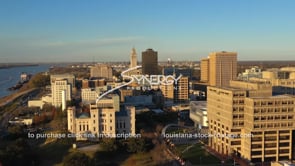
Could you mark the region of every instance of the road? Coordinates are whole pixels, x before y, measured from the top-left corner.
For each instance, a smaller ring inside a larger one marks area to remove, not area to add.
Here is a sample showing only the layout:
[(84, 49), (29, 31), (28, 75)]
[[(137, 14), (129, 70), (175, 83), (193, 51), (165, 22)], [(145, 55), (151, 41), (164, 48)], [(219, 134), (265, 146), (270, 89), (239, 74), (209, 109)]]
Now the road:
[[(26, 95), (27, 95), (35, 91), (36, 90), (38, 89), (36, 88), (32, 88), (34, 89), (30, 89), (16, 94), (14, 94), (8, 97), (7, 98), (6, 100), (1, 102), (0, 104), (0, 108), (6, 106), (16, 100), (20, 97)], [(8, 124), (8, 121), (13, 118), (14, 115), (13, 112), (9, 111), (11, 112), (6, 111), (8, 112), (2, 112), (2, 109), (0, 109), (0, 113), (1, 117), (0, 122), (0, 128), (6, 128)], [(21, 104), (20, 102), (19, 104)]]
[(0, 104), (0, 108), (7, 105), (8, 104), (12, 102), (18, 98), (22, 96), (32, 92), (38, 88), (32, 88), (34, 89), (30, 89), (22, 92), (18, 92), (7, 97), (3, 97), (5, 98), (1, 99)]

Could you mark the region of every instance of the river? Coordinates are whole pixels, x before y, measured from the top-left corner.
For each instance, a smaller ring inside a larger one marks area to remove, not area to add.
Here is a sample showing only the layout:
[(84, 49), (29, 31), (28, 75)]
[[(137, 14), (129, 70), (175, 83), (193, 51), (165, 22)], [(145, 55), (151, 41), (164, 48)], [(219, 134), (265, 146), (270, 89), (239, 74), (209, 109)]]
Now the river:
[(20, 81), (20, 76), (22, 72), (25, 72), (29, 74), (33, 74), (33, 75), (40, 72), (45, 72), (49, 70), (49, 67), (52, 65), (45, 65), (41, 64), (43, 65), (34, 66), (16, 67), (0, 69), (0, 98), (9, 95), (15, 91), (9, 91), (8, 88), (13, 86), (18, 83), (19, 79)]

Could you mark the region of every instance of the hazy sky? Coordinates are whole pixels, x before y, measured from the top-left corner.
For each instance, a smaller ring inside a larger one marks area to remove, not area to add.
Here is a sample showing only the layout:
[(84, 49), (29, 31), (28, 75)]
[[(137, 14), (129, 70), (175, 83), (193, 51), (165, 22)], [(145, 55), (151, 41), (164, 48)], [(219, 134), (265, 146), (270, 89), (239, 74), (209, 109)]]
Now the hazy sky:
[(170, 57), (174, 60), (188, 60), (197, 61), (214, 51), (237, 51), (239, 60), (295, 60), (295, 0), (289, 0), (132, 0), (11, 0), (0, 0), (0, 63), (11, 62), (39, 62), (94, 61), (128, 61), (131, 48), (136, 47), (138, 57), (141, 61), (141, 52), (148, 48), (152, 48), (157, 51), (160, 60), (165, 60)]

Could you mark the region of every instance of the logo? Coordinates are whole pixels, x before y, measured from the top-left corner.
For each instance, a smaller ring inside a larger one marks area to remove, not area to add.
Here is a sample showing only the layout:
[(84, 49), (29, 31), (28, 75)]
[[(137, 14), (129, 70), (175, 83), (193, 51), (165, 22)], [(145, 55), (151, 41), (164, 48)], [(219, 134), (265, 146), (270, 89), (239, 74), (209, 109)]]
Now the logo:
[(123, 82), (122, 85), (120, 85), (114, 88), (107, 91), (101, 95), (97, 97), (96, 103), (105, 96), (110, 93), (114, 91), (130, 84), (134, 82), (139, 84), (155, 86), (153, 85), (172, 85), (176, 84), (177, 86), (178, 81), (182, 76), (183, 75), (179, 75), (177, 78), (173, 76), (169, 75), (168, 76), (162, 75), (126, 75), (126, 73), (130, 72), (130, 71), (138, 69), (142, 67), (143, 66), (135, 66), (137, 67), (130, 68), (122, 72), (121, 75), (124, 81), (125, 80), (130, 80), (127, 82)]

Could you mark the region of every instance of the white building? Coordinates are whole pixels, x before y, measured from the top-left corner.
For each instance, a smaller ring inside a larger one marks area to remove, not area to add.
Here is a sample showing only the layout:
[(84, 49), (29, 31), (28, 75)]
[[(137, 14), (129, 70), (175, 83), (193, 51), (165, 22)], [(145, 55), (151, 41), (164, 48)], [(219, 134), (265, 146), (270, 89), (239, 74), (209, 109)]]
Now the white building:
[(249, 80), (251, 78), (262, 78), (262, 72), (260, 68), (256, 66), (255, 66), (250, 69), (246, 69), (245, 72), (239, 74), (238, 79), (241, 80)]
[(90, 104), (90, 113), (83, 112), (85, 113), (78, 112), (75, 107), (68, 108), (68, 129), (71, 133), (75, 134), (77, 140), (97, 140), (103, 136), (107, 136), (116, 137), (120, 134), (124, 133), (128, 134), (135, 135), (135, 107), (127, 107), (123, 109), (119, 109), (119, 96), (115, 95), (110, 95), (101, 100), (96, 104)]
[(56, 80), (67, 80), (67, 81), (71, 86), (71, 88), (75, 88), (75, 76), (72, 74), (54, 74), (50, 76), (50, 80), (52, 85)]
[(44, 96), (40, 99), (38, 100), (29, 100), (28, 103), (28, 107), (39, 107), (41, 109), (43, 108), (44, 104), (49, 103), (47, 104), (51, 104), (52, 102), (52, 97), (48, 95)]
[(191, 101), (190, 104), (190, 111), (189, 116), (192, 121), (194, 121), (195, 125), (195, 127), (199, 127), (200, 129), (205, 127), (206, 129), (208, 126), (207, 108), (207, 102), (205, 101)]
[[(66, 102), (63, 101), (70, 101), (71, 99), (71, 92), (72, 94), (71, 84), (69, 84), (67, 79), (63, 79), (65, 80), (56, 80), (52, 82), (51, 82), (52, 100), (52, 105), (56, 106), (54, 107), (58, 107), (63, 106), (61, 105)], [(64, 93), (64, 99), (62, 94), (62, 93)]]
[(93, 103), (95, 102), (97, 98), (99, 93), (98, 89), (88, 88), (84, 88), (86, 89), (81, 89), (81, 95), (82, 101), (84, 104), (88, 104)]

